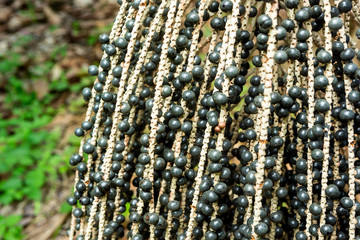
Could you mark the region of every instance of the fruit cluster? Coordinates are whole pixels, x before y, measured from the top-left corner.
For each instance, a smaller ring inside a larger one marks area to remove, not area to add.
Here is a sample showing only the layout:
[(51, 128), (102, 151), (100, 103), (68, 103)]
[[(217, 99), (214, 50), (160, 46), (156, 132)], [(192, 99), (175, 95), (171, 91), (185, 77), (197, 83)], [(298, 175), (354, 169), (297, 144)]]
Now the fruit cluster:
[(98, 66), (89, 66), (88, 73), (96, 78), (93, 88), (85, 88), (82, 93), (89, 106), (83, 123), (74, 133), (82, 139), (79, 151), (70, 158), (70, 164), (77, 169), (73, 196), (67, 200), (73, 207), (69, 238), (79, 240), (128, 238), (133, 240), (154, 239), (201, 239), (210, 240), (233, 239), (360, 239), (360, 140), (360, 71), (359, 67), (360, 5), (358, 1), (344, 0), (246, 0), (200, 0), (196, 1), (184, 0), (118, 0), (120, 7), (110, 35), (101, 34), (99, 38), (104, 54)]

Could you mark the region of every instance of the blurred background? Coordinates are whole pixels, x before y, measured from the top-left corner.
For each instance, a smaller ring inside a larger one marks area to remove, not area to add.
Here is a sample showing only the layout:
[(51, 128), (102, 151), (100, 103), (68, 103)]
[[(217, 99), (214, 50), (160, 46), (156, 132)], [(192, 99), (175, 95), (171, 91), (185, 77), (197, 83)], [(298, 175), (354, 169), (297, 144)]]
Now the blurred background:
[(66, 204), (66, 199), (72, 190), (74, 171), (68, 164), (69, 157), (78, 150), (80, 140), (73, 135), (73, 131), (83, 120), (86, 106), (81, 94), (81, 88), (92, 85), (95, 78), (87, 76), (87, 67), (91, 64), (97, 64), (102, 54), (101, 47), (97, 40), (100, 33), (104, 32), (109, 33), (118, 8), (116, 0), (0, 0), (0, 239), (10, 240), (25, 239), (66, 239), (66, 230), (69, 226), (71, 208)]

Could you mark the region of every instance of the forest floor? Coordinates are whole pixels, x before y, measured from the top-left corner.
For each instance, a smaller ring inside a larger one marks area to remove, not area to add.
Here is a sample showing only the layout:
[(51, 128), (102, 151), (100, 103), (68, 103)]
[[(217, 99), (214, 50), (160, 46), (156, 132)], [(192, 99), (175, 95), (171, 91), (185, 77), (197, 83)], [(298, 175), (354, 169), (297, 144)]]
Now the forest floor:
[(82, 98), (81, 91), (83, 87), (92, 85), (94, 78), (87, 76), (87, 67), (91, 64), (97, 64), (102, 54), (101, 47), (97, 40), (99, 34), (103, 32), (109, 33), (117, 8), (115, 0), (5, 0), (0, 3), (0, 158), (0, 239), (38, 239), (66, 239), (66, 230), (69, 226), (71, 209), (66, 203), (66, 199), (72, 191), (74, 171), (68, 164), (69, 157), (78, 151), (79, 141), (73, 134), (74, 129), (80, 124), (84, 116), (86, 105)]

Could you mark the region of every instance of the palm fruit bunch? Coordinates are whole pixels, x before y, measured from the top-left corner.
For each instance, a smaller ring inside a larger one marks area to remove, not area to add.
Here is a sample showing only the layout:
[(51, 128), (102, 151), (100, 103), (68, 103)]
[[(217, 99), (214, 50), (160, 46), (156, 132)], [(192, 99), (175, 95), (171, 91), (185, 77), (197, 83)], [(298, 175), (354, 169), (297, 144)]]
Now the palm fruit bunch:
[(139, 240), (150, 239), (204, 240), (297, 239), (360, 239), (360, 140), (360, 71), (359, 67), (360, 1), (342, 0), (161, 0), (118, 0), (120, 7), (110, 34), (100, 34), (99, 39), (104, 53), (99, 66), (91, 65), (87, 71), (95, 78), (93, 88), (84, 88), (82, 94), (88, 105), (85, 119), (75, 133), (81, 140), (79, 152), (71, 156), (69, 162), (76, 170), (74, 193), (67, 200), (73, 207), (69, 239), (83, 240), (98, 239), (126, 239)]

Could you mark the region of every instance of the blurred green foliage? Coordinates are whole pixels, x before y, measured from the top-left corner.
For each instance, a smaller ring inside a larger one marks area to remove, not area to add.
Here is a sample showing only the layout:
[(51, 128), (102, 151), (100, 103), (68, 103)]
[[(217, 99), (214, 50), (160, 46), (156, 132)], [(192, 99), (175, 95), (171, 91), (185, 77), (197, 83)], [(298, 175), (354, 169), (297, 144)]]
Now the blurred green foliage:
[(19, 215), (9, 215), (11, 216), (3, 217), (5, 216), (0, 216), (0, 235), (2, 238), (3, 239), (9, 239), (7, 240), (14, 239), (23, 239), (24, 236), (23, 236), (21, 232), (22, 230), (19, 224), (20, 219), (21, 221), (21, 216)]
[[(51, 187), (51, 183), (57, 181), (59, 174), (65, 173), (69, 170), (68, 163), (68, 157), (78, 148), (78, 140), (75, 136), (68, 140), (71, 144), (65, 147), (62, 154), (54, 154), (62, 134), (62, 128), (59, 126), (50, 130), (46, 127), (57, 113), (64, 110), (63, 106), (54, 110), (50, 103), (64, 91), (79, 90), (83, 86), (89, 83), (89, 79), (70, 85), (65, 76), (64, 72), (60, 73), (60, 78), (53, 81), (49, 84), (49, 91), (43, 98), (39, 99), (34, 92), (29, 92), (25, 87), (24, 76), (18, 73), (26, 74), (25, 78), (34, 81), (41, 78), (45, 80), (58, 58), (66, 56), (66, 45), (62, 45), (52, 50), (44, 64), (30, 67), (24, 72), (20, 54), (10, 49), (6, 54), (0, 55), (0, 75), (5, 82), (5, 96), (0, 114), (0, 157), (1, 161), (0, 168), (0, 207), (8, 205), (17, 201), (28, 200), (34, 202), (35, 214), (39, 213), (43, 199), (42, 190), (45, 185)], [(19, 222), (22, 217), (18, 215), (0, 216), (0, 239), (23, 239)], [(25, 36), (17, 40), (13, 47), (24, 47), (32, 40), (32, 36)], [(69, 208), (61, 206), (60, 212), (70, 212)], [(4, 111), (9, 116), (3, 117)], [(34, 53), (29, 52), (29, 58)]]

